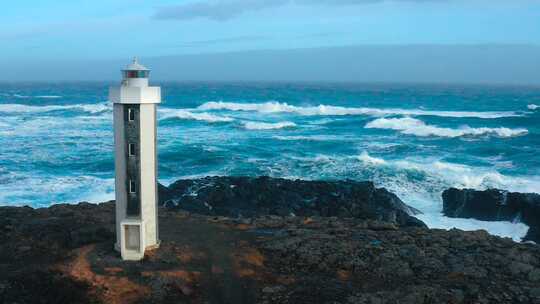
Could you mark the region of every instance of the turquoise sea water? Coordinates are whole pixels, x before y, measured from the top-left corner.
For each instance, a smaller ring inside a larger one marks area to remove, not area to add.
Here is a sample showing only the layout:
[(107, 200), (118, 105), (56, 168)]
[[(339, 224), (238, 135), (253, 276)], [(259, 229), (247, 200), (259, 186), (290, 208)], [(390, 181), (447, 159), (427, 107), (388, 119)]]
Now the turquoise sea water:
[[(288, 178), (373, 180), (378, 186), (385, 187), (399, 195), (403, 201), (425, 212), (420, 218), (433, 227), (485, 228), (496, 234), (518, 237), (526, 232), (527, 227), (521, 224), (497, 223), (449, 219), (441, 216), (441, 192), (450, 186), (477, 188), (496, 187), (513, 191), (540, 192), (540, 107), (540, 88), (526, 87), (479, 86), (331, 84), (161, 83), (164, 101), (159, 110), (159, 180), (166, 184), (176, 179), (217, 175), (265, 175)], [(98, 202), (113, 198), (113, 146), (111, 105), (107, 102), (107, 83), (59, 83), (55, 84), (0, 84), (0, 205), (16, 205), (47, 206), (54, 203), (87, 201)]]

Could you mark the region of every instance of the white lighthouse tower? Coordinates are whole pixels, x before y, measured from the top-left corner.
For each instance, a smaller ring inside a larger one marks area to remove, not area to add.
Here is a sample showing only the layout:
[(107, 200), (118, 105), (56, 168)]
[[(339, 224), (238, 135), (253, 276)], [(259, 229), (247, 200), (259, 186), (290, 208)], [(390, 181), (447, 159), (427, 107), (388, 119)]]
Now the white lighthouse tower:
[(116, 205), (116, 249), (120, 251), (123, 260), (139, 260), (143, 258), (145, 250), (159, 247), (157, 205), (158, 199), (157, 188), (156, 107), (161, 101), (161, 94), (160, 87), (148, 87), (148, 79), (150, 70), (140, 64), (135, 59), (122, 71), (123, 79), (120, 87), (111, 87), (109, 91), (109, 98), (114, 104), (115, 169)]

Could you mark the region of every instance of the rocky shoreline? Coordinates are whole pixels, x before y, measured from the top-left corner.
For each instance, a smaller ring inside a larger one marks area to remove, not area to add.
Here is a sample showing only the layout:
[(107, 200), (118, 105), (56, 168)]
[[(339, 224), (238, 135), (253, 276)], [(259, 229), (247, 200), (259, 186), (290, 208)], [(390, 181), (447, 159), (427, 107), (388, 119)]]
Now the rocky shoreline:
[(236, 217), (255, 217), (265, 215), (290, 216), (315, 216), (366, 219), (371, 219), (389, 222), (404, 226), (416, 226), (427, 227), (424, 223), (413, 216), (421, 212), (407, 205), (394, 194), (383, 188), (376, 188), (372, 182), (361, 182), (349, 180), (341, 181), (315, 181), (293, 180), (265, 177), (208, 177), (194, 180), (179, 180), (167, 187), (160, 185), (159, 190), (160, 204), (172, 209), (180, 209), (200, 214)]
[[(371, 183), (290, 181), (266, 178), (208, 178), (179, 181), (168, 187), (161, 186), (160, 229), (162, 247), (148, 253), (142, 262), (123, 262), (114, 250), (114, 202), (98, 204), (58, 205), (40, 209), (25, 207), (0, 207), (0, 303), (442, 303), (540, 303), (540, 246), (522, 243), (490, 235), (484, 231), (469, 232), (428, 229), (421, 222), (408, 220), (414, 211), (385, 189), (376, 189)], [(329, 197), (319, 196), (317, 191), (325, 191)], [(331, 208), (324, 208), (324, 200), (330, 202)], [(287, 207), (288, 199), (293, 207)]]
[(458, 189), (452, 188), (443, 192), (443, 214), (449, 217), (472, 218), (487, 221), (500, 221), (521, 222), (529, 226), (529, 230), (523, 240), (526, 241), (532, 241), (540, 244), (540, 195), (533, 193), (517, 193), (505, 191), (497, 189), (490, 189), (482, 191), (471, 189)]

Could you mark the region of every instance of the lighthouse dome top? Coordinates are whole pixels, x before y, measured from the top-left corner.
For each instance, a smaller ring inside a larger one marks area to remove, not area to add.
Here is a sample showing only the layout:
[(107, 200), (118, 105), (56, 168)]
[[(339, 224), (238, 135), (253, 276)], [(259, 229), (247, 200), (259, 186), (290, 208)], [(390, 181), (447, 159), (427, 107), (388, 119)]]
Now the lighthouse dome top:
[(125, 71), (149, 71), (149, 69), (139, 63), (137, 58), (135, 56), (132, 63), (128, 64), (124, 70)]
[(136, 58), (135, 58), (131, 64), (127, 65), (125, 69), (122, 69), (122, 79), (120, 87), (111, 87), (109, 94), (109, 99), (116, 104), (159, 104), (161, 101), (161, 92), (160, 87), (154, 86), (149, 86), (149, 78), (150, 70), (139, 63)]

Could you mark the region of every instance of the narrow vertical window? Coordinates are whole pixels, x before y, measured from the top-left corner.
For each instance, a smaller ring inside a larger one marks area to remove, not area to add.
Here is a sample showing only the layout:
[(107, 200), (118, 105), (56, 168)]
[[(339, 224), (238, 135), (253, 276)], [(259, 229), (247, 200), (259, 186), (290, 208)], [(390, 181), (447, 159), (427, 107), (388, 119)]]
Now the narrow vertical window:
[(135, 181), (131, 180), (130, 179), (129, 186), (129, 192), (132, 193), (136, 193)]
[(129, 152), (129, 156), (135, 156), (135, 144), (133, 143), (129, 143), (129, 149), (128, 147)]
[(128, 120), (130, 121), (134, 121), (135, 119), (135, 113), (134, 109), (130, 108), (128, 108)]

